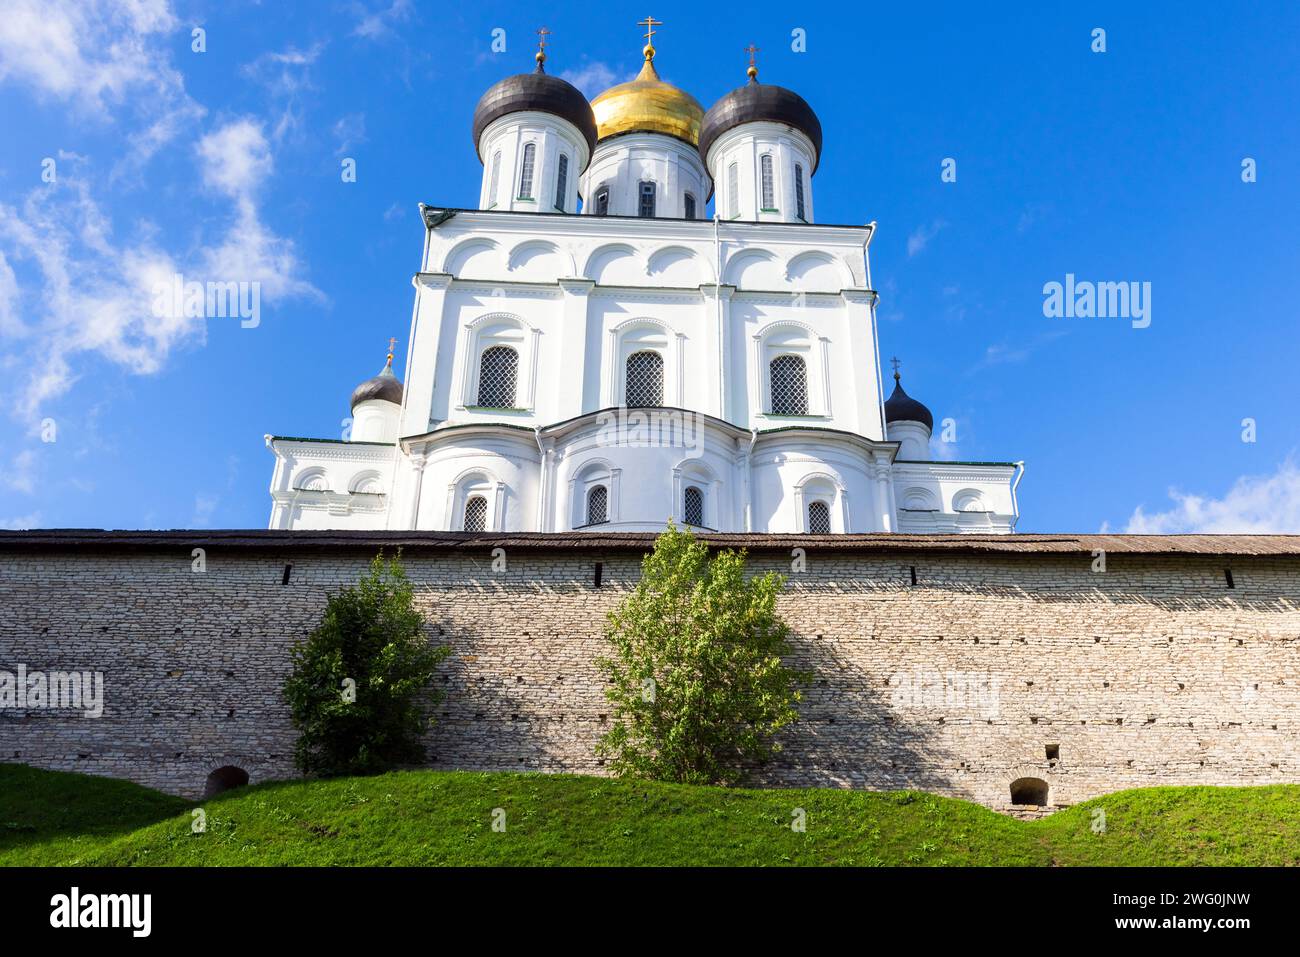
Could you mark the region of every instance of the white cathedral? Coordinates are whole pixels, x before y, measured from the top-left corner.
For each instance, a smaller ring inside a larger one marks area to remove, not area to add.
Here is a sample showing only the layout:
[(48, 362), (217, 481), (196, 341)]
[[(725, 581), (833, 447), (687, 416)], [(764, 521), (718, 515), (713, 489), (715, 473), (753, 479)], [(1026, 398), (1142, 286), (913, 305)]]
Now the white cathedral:
[(885, 399), (869, 255), (874, 226), (817, 224), (812, 181), (823, 155), (821, 122), (803, 98), (788, 89), (759, 82), (751, 59), (748, 81), (705, 111), (691, 95), (659, 79), (650, 42), (639, 75), (589, 100), (572, 85), (545, 72), (545, 35), (534, 72), (508, 77), (486, 91), (473, 113), (473, 140), (484, 169), (478, 209), (421, 206), (425, 233), (402, 385), (389, 363), (351, 394), (351, 433), (343, 440), (266, 436), (273, 456), (271, 529), (395, 529), (482, 532), (656, 531), (673, 522), (704, 531), (786, 533), (943, 532), (1010, 533), (1016, 524), (1019, 463), (938, 461), (931, 453), (932, 414), (898, 382)]

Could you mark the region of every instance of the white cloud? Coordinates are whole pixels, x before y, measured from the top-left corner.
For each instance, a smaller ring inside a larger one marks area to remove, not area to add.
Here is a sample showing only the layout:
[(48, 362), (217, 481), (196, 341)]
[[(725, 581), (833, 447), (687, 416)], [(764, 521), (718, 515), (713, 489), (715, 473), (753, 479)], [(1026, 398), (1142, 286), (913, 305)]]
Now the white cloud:
[(907, 241), (907, 254), (910, 259), (922, 251), (926, 246), (947, 224), (944, 220), (937, 220), (928, 226), (920, 226), (910, 234)]
[(413, 9), (410, 0), (393, 0), (388, 6), (372, 10), (363, 7), (361, 18), (353, 31), (354, 35), (369, 39), (379, 39), (394, 33), (394, 26), (409, 19)]
[(621, 76), (604, 62), (591, 62), (578, 69), (568, 69), (561, 72), (560, 77), (579, 89), (586, 97), (591, 98), (620, 82), (634, 78), (634, 75)]
[(291, 46), (283, 51), (268, 52), (241, 68), (241, 73), (264, 87), (277, 107), (280, 115), (273, 129), (273, 136), (278, 141), (291, 131), (300, 127), (302, 120), (302, 93), (313, 89), (310, 68), (319, 58), (325, 46), (322, 41), (304, 50)]
[(1208, 498), (1171, 488), (1168, 495), (1177, 504), (1169, 510), (1147, 514), (1139, 505), (1128, 522), (1124, 532), (1142, 534), (1209, 533), (1265, 534), (1270, 533), (1300, 533), (1300, 470), (1293, 456), (1287, 458), (1272, 475), (1240, 477), (1222, 498)]
[(232, 121), (203, 137), (197, 148), (204, 183), (236, 199), (249, 197), (268, 180), (274, 168), (270, 149), (261, 125), (250, 117)]
[(0, 470), (0, 484), (12, 490), (28, 494), (33, 494), (36, 487), (36, 481), (35, 470), (36, 458), (34, 451), (27, 449), (17, 454), (8, 466)]
[[(204, 340), (207, 319), (185, 316), (179, 307), (155, 311), (154, 289), (179, 274), (188, 281), (259, 282), (262, 303), (279, 297), (320, 296), (302, 276), (303, 268), (292, 242), (274, 233), (263, 223), (256, 196), (273, 172), (273, 159), (261, 126), (251, 118), (234, 119), (203, 138), (196, 152), (203, 182), (229, 202), (229, 214), (214, 228), (218, 240), (180, 257), (159, 246), (151, 224), (133, 224), (129, 240), (116, 238), (111, 218), (101, 209), (78, 165), (61, 173), (57, 183), (32, 190), (19, 208), (0, 204), (0, 244), (7, 252), (7, 265), (27, 267), (26, 281), (9, 309), (23, 321), (10, 320), (5, 328), (20, 329), (22, 335), (10, 337), (0, 358), (9, 366), (27, 371), (10, 377), (18, 391), (16, 408), (21, 417), (33, 419), (45, 404), (72, 389), (83, 367), (77, 357), (99, 355), (133, 374), (153, 374), (163, 367), (171, 351), (186, 342)], [(18, 357), (9, 343), (26, 345), (26, 355)]]
[(173, 64), (167, 48), (180, 25), (166, 0), (8, 0), (0, 24), (0, 82), (12, 81), (33, 88), (40, 97), (62, 101), (85, 122), (114, 122), (124, 110), (143, 127), (124, 135), (129, 147), (114, 175), (135, 173), (204, 111), (185, 93), (183, 78)]
[(353, 146), (365, 143), (366, 139), (365, 113), (356, 113), (343, 116), (332, 126), (332, 132), (337, 142), (336, 155), (342, 156), (348, 153)]
[(0, 518), (0, 528), (8, 530), (22, 530), (35, 528), (39, 528), (41, 524), (41, 513), (37, 511), (24, 516), (20, 516), (11, 518)]

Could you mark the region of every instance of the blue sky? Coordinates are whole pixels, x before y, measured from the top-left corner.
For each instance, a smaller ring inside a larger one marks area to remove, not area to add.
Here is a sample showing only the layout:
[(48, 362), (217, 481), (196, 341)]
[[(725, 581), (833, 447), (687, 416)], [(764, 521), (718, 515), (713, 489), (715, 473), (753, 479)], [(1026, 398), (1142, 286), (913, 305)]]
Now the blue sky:
[[(1217, 3), (1087, 4), (858, 4), (845, 11), (759, 2), (745, 5), (657, 5), (659, 72), (707, 105), (744, 80), (745, 45), (757, 43), (763, 80), (796, 89), (817, 110), (826, 133), (823, 159), (813, 185), (820, 222), (880, 224), (871, 250), (884, 356), (900, 355), (907, 389), (958, 428), (948, 457), (1028, 461), (1020, 496), (1023, 531), (1300, 531), (1297, 305), (1300, 300), (1300, 123), (1300, 6), (1279, 1), (1230, 10)], [(422, 237), (416, 204), (474, 206), (481, 172), (468, 132), (476, 98), (501, 76), (529, 69), (540, 22), (552, 29), (549, 66), (594, 93), (636, 71), (646, 8), (623, 5), (454, 5), (382, 0), (306, 3), (5, 0), (0, 43), (0, 527), (264, 527), (272, 462), (263, 434), (338, 436), (352, 386), (380, 368), (388, 336), (407, 336)], [(198, 279), (214, 272), (261, 282), (261, 324), (153, 314), (152, 281), (176, 272)], [(1043, 286), (1070, 273), (1082, 280), (1151, 283), (1151, 320), (1044, 317)], [(956, 159), (957, 182), (941, 181), (941, 161)], [(341, 181), (343, 159), (356, 160), (356, 183)], [(506, 52), (491, 52), (493, 29), (505, 29)], [(1256, 161), (1257, 182), (1242, 182), (1243, 159)], [(205, 29), (206, 52), (193, 52), (193, 27)], [(1096, 27), (1106, 30), (1106, 52), (1091, 51)], [(806, 52), (791, 49), (794, 29), (806, 31)], [(1255, 441), (1243, 441), (1243, 419), (1254, 420)]]

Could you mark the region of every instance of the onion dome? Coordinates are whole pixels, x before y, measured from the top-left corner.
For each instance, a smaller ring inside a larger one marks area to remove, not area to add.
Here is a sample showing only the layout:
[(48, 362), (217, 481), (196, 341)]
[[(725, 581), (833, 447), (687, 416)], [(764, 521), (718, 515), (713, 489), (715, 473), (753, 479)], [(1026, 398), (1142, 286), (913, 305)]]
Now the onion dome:
[(587, 142), (589, 157), (597, 142), (597, 129), (591, 106), (584, 95), (575, 87), (563, 79), (546, 74), (544, 70), (545, 52), (538, 51), (536, 72), (510, 76), (490, 87), (480, 99), (475, 109), (472, 130), (476, 151), (478, 150), (483, 131), (493, 122), (503, 116), (516, 112), (533, 111), (551, 114), (568, 122), (575, 127)]
[(748, 70), (749, 80), (747, 84), (730, 92), (717, 101), (704, 116), (698, 144), (700, 156), (707, 163), (709, 150), (719, 137), (730, 130), (743, 124), (762, 121), (778, 123), (794, 128), (808, 137), (813, 147), (813, 173), (818, 167), (822, 145), (822, 127), (816, 114), (801, 96), (783, 87), (758, 83), (757, 69), (752, 63)]
[(656, 49), (648, 43), (643, 50), (645, 61), (637, 78), (608, 89), (595, 98), (591, 105), (595, 114), (599, 139), (603, 140), (624, 133), (647, 132), (667, 135), (697, 147), (704, 113), (702, 107), (691, 95), (660, 79), (653, 64)]
[(389, 351), (386, 364), (380, 373), (357, 386), (351, 397), (350, 408), (355, 409), (360, 403), (370, 400), (381, 400), (400, 405), (403, 398), (403, 386), (392, 371), (393, 352)]
[(933, 427), (933, 418), (929, 409), (923, 404), (909, 396), (902, 388), (899, 373), (895, 369), (894, 376), (896, 385), (884, 407), (886, 424), (904, 421), (920, 422), (932, 431)]

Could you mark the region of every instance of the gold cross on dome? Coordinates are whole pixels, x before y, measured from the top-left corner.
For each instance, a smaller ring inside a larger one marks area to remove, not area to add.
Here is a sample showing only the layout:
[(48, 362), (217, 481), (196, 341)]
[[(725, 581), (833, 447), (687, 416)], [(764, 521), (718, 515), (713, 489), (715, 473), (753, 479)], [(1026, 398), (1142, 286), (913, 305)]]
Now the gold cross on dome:
[(896, 356), (891, 358), (891, 362), (893, 369), (895, 377), (897, 378), (899, 374), (899, 368), (901, 364), (900, 360)]
[(647, 32), (644, 36), (649, 44), (653, 45), (653, 35), (655, 26), (662, 26), (664, 22), (655, 20), (651, 15), (645, 19), (636, 23), (647, 28)]
[(745, 50), (749, 55), (749, 67), (756, 67), (756, 59), (755, 54), (761, 49), (751, 43)]
[(392, 354), (395, 348), (396, 338), (394, 337), (390, 337), (389, 348), (389, 353)]
[(539, 50), (544, 53), (546, 44), (546, 37), (552, 33), (549, 29), (544, 26), (536, 31), (539, 36)]

